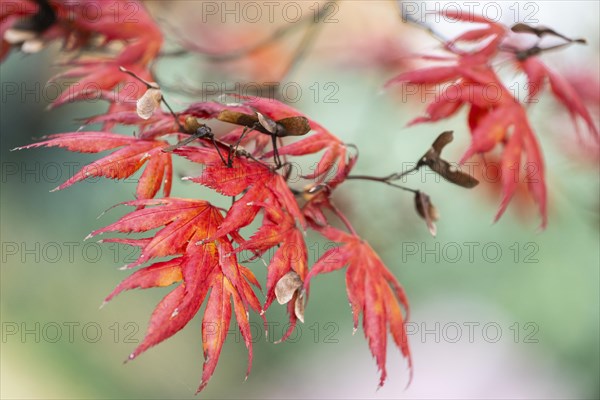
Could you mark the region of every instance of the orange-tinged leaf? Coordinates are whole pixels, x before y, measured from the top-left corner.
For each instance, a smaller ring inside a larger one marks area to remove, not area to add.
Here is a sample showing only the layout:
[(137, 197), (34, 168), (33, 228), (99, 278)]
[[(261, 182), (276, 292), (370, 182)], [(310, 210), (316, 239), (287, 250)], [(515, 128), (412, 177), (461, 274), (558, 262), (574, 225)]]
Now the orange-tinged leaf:
[(168, 286), (183, 279), (180, 265), (182, 258), (179, 257), (168, 261), (156, 263), (147, 267), (141, 269), (137, 271), (124, 280), (117, 286), (113, 292), (106, 297), (105, 302), (107, 302), (123, 291), (138, 288), (146, 289), (147, 288)]
[(152, 153), (144, 171), (140, 177), (136, 192), (136, 198), (141, 199), (145, 199), (154, 198), (162, 185), (163, 187), (163, 194), (167, 198), (170, 194), (172, 179), (172, 162), (170, 153), (161, 151), (156, 151)]
[(122, 147), (109, 155), (85, 166), (74, 175), (54, 190), (61, 190), (90, 177), (104, 177), (112, 179), (124, 179), (130, 177), (146, 163), (148, 164), (138, 183), (136, 194), (139, 199), (146, 199), (154, 197), (162, 185), (165, 195), (169, 195), (171, 185), (172, 165), (171, 156), (162, 151), (169, 143), (162, 141), (146, 140), (105, 132), (77, 132), (49, 136), (48, 140), (21, 147), (17, 149), (27, 149), (41, 147), (61, 147), (72, 151), (88, 153), (95, 153), (115, 148)]
[(196, 246), (196, 242), (203, 240), (214, 234), (218, 226), (214, 221), (215, 218), (221, 218), (220, 211), (205, 201), (175, 198), (166, 198), (159, 200), (139, 200), (122, 203), (131, 206), (141, 207), (156, 206), (136, 210), (126, 215), (113, 224), (92, 232), (89, 236), (94, 236), (111, 231), (126, 233), (137, 232), (143, 232), (163, 226), (144, 247), (138, 259), (128, 267), (137, 266), (154, 258), (185, 253), (190, 246)]
[(304, 217), (293, 194), (290, 189), (285, 180), (281, 175), (277, 174), (272, 177), (266, 184), (273, 193), (278, 202), (282, 205), (287, 212), (293, 216), (295, 220), (299, 222), (302, 228), (306, 228), (306, 222)]
[[(115, 6), (115, 2), (107, 1), (90, 0), (83, 2), (57, 1), (45, 2), (19, 1), (2, 11), (2, 20), (6, 20), (17, 28), (17, 23), (30, 22), (35, 40), (18, 43), (24, 51), (28, 42), (38, 42), (43, 43), (62, 39), (64, 48), (68, 51), (80, 49), (104, 50), (112, 41), (121, 44), (122, 51), (111, 58), (100, 57), (96, 54), (85, 59), (73, 59), (68, 64), (71, 68), (62, 76), (82, 78), (74, 83), (53, 102), (53, 106), (84, 98), (91, 93), (104, 93), (118, 88), (118, 98), (131, 93), (132, 87), (140, 93), (141, 85), (126, 74), (119, 73), (118, 68), (122, 64), (147, 79), (150, 74), (147, 68), (149, 63), (157, 56), (162, 44), (162, 34), (140, 1), (133, 0), (127, 3), (126, 12), (123, 7)], [(26, 14), (30, 14), (31, 3), (37, 3), (40, 12), (45, 11), (46, 14), (36, 14), (26, 19), (17, 19), (13, 17), (27, 10)], [(2, 37), (10, 26), (2, 25)], [(94, 11), (94, 18), (89, 15), (90, 6)], [(43, 22), (43, 28), (38, 25)], [(98, 36), (104, 40), (98, 41)]]
[(563, 77), (547, 68), (537, 57), (530, 57), (522, 61), (518, 61), (517, 66), (523, 70), (527, 76), (528, 80), (529, 90), (528, 100), (531, 100), (537, 93), (543, 89), (544, 81), (547, 76), (552, 92), (558, 101), (560, 101), (570, 114), (576, 128), (577, 128), (577, 117), (582, 118), (586, 124), (589, 131), (596, 140), (600, 140), (600, 134), (590, 114), (581, 98), (573, 86)]
[(291, 215), (283, 210), (273, 206), (258, 203), (263, 207), (265, 214), (265, 219), (262, 226), (252, 235), (250, 239), (239, 246), (235, 251), (238, 252), (245, 250), (250, 250), (263, 252), (283, 242), (290, 233), (296, 229), (294, 221)]
[(319, 178), (318, 182), (322, 181), (322, 177), (328, 173), (331, 169), (335, 167), (335, 163), (339, 156), (339, 148), (336, 146), (327, 148), (321, 159), (315, 167), (314, 172), (304, 176), (305, 179), (314, 179)]
[(350, 254), (347, 252), (341, 252), (339, 248), (335, 247), (327, 250), (315, 263), (310, 269), (305, 281), (305, 286), (308, 290), (309, 281), (315, 276), (320, 274), (327, 273), (343, 268), (348, 262), (350, 258)]
[(250, 224), (255, 218), (262, 207), (256, 204), (269, 195), (268, 189), (262, 185), (255, 185), (250, 188), (242, 197), (234, 202), (228, 211), (223, 222), (220, 226), (216, 234), (217, 237), (229, 234), (242, 228)]
[[(355, 329), (358, 325), (359, 315), (363, 314), (363, 329), (369, 343), (369, 347), (381, 372), (379, 385), (383, 385), (386, 377), (386, 359), (387, 333), (388, 325), (396, 344), (402, 353), (408, 360), (409, 367), (412, 367), (406, 335), (405, 323), (406, 319), (402, 314), (402, 307), (408, 317), (408, 303), (403, 289), (370, 246), (356, 235), (349, 234), (331, 227), (325, 227), (319, 230), (325, 237), (331, 240), (342, 243), (338, 248), (327, 251), (315, 264), (306, 277), (304, 284), (307, 293), (312, 278), (321, 273), (327, 273), (347, 266), (346, 275), (347, 292), (352, 310)], [(385, 304), (389, 302), (394, 304)]]
[(365, 306), (365, 276), (367, 272), (366, 269), (360, 267), (359, 263), (349, 263), (345, 279), (346, 283), (346, 289), (352, 313), (354, 332), (358, 329), (360, 315), (364, 312)]
[(200, 249), (192, 256), (186, 256), (182, 261), (182, 271), (184, 282), (166, 296), (158, 305), (152, 315), (145, 338), (135, 350), (130, 354), (129, 359), (133, 359), (151, 347), (170, 337), (186, 326), (198, 311), (210, 286), (209, 276), (214, 269), (218, 261), (213, 253)]
[(255, 162), (250, 162), (240, 158), (235, 158), (231, 167), (226, 166), (219, 157), (218, 161), (213, 163), (207, 164), (201, 176), (189, 178), (190, 180), (210, 188), (225, 196), (236, 196), (240, 194), (250, 186), (256, 184), (263, 184), (272, 177), (273, 173), (270, 169), (263, 165)]
[(400, 301), (405, 301), (405, 299), (400, 299), (395, 295), (390, 286), (386, 285), (383, 285), (383, 294), (385, 307), (385, 311), (388, 321), (391, 334), (396, 346), (400, 349), (403, 356), (407, 358), (409, 370), (410, 371), (409, 382), (412, 380), (412, 363), (408, 339), (405, 328), (405, 324), (408, 316), (404, 316)]
[(204, 388), (215, 370), (231, 319), (231, 300), (241, 333), (248, 350), (248, 374), (252, 363), (252, 339), (247, 310), (252, 309), (262, 315), (262, 307), (250, 285), (260, 286), (252, 272), (238, 263), (232, 243), (228, 236), (219, 237), (216, 241), (203, 242), (207, 237), (214, 236), (224, 219), (219, 209), (204, 201), (173, 198), (160, 200), (139, 200), (123, 203), (138, 208), (107, 227), (93, 233), (98, 234), (108, 231), (131, 232), (144, 232), (159, 228), (152, 238), (138, 240), (112, 239), (107, 240), (142, 247), (142, 253), (134, 265), (140, 264), (154, 257), (177, 254), (182, 254), (179, 257), (142, 268), (126, 279), (107, 297), (107, 301), (123, 290), (164, 286), (181, 281), (179, 285), (160, 302), (153, 313), (143, 342), (129, 355), (132, 360), (149, 348), (168, 338), (186, 326), (198, 311), (207, 294), (209, 298), (203, 317), (202, 336), (205, 359), (200, 390)]
[(410, 126), (421, 123), (439, 121), (437, 120), (448, 118), (458, 112), (464, 103), (459, 100), (455, 100), (455, 97), (447, 95), (443, 95), (441, 100), (432, 103), (426, 108), (427, 117), (418, 117), (410, 121), (407, 125)]
[[(115, 62), (109, 63), (101, 63), (80, 68), (77, 73), (73, 73), (70, 77), (83, 77), (68, 89), (60, 94), (53, 102), (51, 106), (56, 107), (71, 102), (82, 100), (88, 100), (97, 99), (99, 94), (103, 91), (109, 91), (117, 86), (121, 82), (126, 79), (120, 72)], [(144, 93), (141, 89), (139, 93)]]
[[(173, 316), (177, 308), (183, 301), (185, 294), (185, 285), (182, 284), (165, 296), (159, 303), (152, 314), (144, 341), (129, 355), (128, 359), (132, 360), (149, 348), (171, 336), (183, 328), (188, 321), (183, 320), (183, 314), (177, 314)], [(199, 302), (198, 309), (201, 303)]]
[[(339, 145), (343, 144), (337, 137), (326, 131), (321, 131), (295, 142), (279, 148), (279, 154), (284, 155), (299, 156), (316, 153), (329, 147), (339, 146)], [(272, 155), (271, 153), (267, 153), (266, 156)]]

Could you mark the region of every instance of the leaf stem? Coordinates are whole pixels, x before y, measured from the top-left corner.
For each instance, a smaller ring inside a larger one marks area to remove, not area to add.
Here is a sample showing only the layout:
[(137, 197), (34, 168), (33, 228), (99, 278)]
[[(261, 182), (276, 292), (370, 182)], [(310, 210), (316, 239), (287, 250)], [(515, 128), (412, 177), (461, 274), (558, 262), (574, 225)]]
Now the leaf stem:
[(335, 205), (331, 204), (330, 205), (331, 210), (336, 214), (336, 215), (344, 224), (351, 234), (355, 236), (359, 236), (355, 230), (348, 219), (347, 218)]

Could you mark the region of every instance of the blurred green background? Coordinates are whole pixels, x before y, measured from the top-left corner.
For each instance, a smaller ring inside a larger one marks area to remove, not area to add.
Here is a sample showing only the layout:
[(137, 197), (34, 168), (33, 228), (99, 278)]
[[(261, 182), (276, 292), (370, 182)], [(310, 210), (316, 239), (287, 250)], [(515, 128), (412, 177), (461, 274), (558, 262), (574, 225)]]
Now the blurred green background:
[[(491, 224), (500, 198), (490, 195), (484, 184), (469, 192), (427, 175), (410, 177), (407, 182), (428, 192), (441, 213), (437, 238), (430, 237), (422, 221), (414, 214), (411, 195), (369, 182), (347, 182), (337, 195), (337, 202), (350, 217), (359, 233), (372, 244), (406, 289), (412, 306), (409, 330), (414, 362), (414, 380), (407, 390), (407, 367), (392, 344), (388, 346), (388, 382), (377, 391), (377, 371), (361, 330), (354, 335), (342, 271), (322, 276), (314, 281), (304, 323), (289, 343), (273, 344), (281, 335), (287, 320), (281, 306), (275, 306), (267, 313), (275, 334), (266, 341), (257, 316), (252, 317), (258, 337), (254, 349), (254, 368), (245, 383), (246, 350), (233, 324), (215, 374), (200, 398), (599, 398), (599, 183), (597, 158), (588, 160), (576, 142), (567, 114), (546, 93), (529, 113), (544, 150), (549, 192), (550, 223), (544, 232), (537, 231), (537, 211), (531, 200), (515, 201), (500, 222)], [(118, 202), (133, 198), (136, 182), (90, 181), (53, 193), (48, 192), (69, 177), (70, 171), (98, 158), (52, 149), (9, 152), (45, 134), (75, 131), (81, 124), (73, 119), (103, 112), (102, 103), (77, 104), (46, 112), (51, 93), (41, 93), (47, 79), (61, 69), (52, 66), (58, 46), (53, 46), (29, 57), (15, 52), (0, 66), (2, 89), (0, 124), (2, 174), (0, 202), (2, 256), (1, 277), (1, 398), (194, 398), (202, 367), (200, 320), (196, 317), (183, 331), (125, 366), (122, 361), (143, 337), (151, 311), (170, 288), (125, 293), (99, 311), (102, 300), (127, 273), (117, 270), (134, 256), (128, 248), (82, 240), (88, 233), (117, 219), (125, 210), (115, 209), (97, 221), (96, 216)], [(447, 158), (456, 161), (469, 142), (464, 113), (443, 123), (406, 128), (404, 124), (425, 109), (421, 102), (404, 103), (396, 91), (381, 92), (382, 83), (399, 70), (350, 65), (322, 56), (328, 51), (328, 35), (343, 35), (345, 23), (368, 37), (380, 14), (368, 15), (370, 7), (394, 11), (392, 2), (369, 2), (362, 20), (355, 17), (365, 2), (343, 2), (337, 16), (340, 22), (321, 33), (314, 50), (287, 79), (302, 88), (303, 96), (293, 105), (362, 150), (356, 173), (385, 175), (416, 159), (442, 130), (455, 129), (455, 142), (449, 146)], [(598, 2), (537, 2), (540, 22), (568, 35), (586, 37), (590, 43), (544, 59), (559, 71), (588, 73), (598, 81)], [(214, 68), (206, 68), (200, 58), (160, 62), (158, 72), (167, 76), (178, 73), (201, 82), (216, 78)], [(173, 196), (198, 197), (224, 203), (228, 202), (195, 185), (175, 181)], [(404, 27), (388, 33), (403, 35), (413, 49), (433, 47), (426, 37)], [(309, 234), (307, 238), (312, 261), (328, 244)], [(310, 87), (315, 84), (324, 90), (328, 82), (338, 89), (328, 103)], [(333, 50), (342, 58), (362, 55), (350, 46)], [(194, 171), (190, 163), (178, 162), (174, 171), (182, 176)], [(264, 281), (264, 266), (252, 264), (258, 276)], [(169, 94), (179, 106), (189, 99)], [(597, 121), (599, 104), (588, 104)], [(157, 2), (154, 12), (165, 12)]]

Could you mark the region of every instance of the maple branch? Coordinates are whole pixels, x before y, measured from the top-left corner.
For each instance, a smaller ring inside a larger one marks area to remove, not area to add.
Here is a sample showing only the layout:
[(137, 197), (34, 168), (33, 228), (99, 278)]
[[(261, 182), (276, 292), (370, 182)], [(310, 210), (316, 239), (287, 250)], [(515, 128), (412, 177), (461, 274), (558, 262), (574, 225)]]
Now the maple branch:
[[(406, 175), (406, 172), (399, 175), (395, 174), (385, 177), (378, 177), (363, 175), (350, 175), (346, 177), (346, 179), (353, 180), (364, 180), (378, 182), (386, 184), (390, 186), (414, 193), (418, 193), (418, 190), (413, 189), (403, 186), (397, 184), (392, 182), (393, 180), (397, 180)], [(410, 172), (417, 170), (414, 167)]]
[(584, 39), (576, 39), (568, 42), (555, 45), (543, 48), (538, 46), (537, 44), (529, 48), (521, 50), (515, 47), (507, 45), (500, 45), (498, 48), (500, 51), (507, 52), (514, 54), (518, 61), (523, 61), (530, 57), (538, 55), (542, 53), (561, 49), (570, 46), (575, 43), (580, 44), (588, 44)]
[(414, 167), (401, 173), (393, 173), (387, 176), (383, 177), (377, 177), (365, 175), (350, 175), (346, 177), (346, 179), (365, 180), (379, 182), (414, 193), (416, 193), (419, 191), (409, 188), (393, 183), (393, 181), (399, 180), (411, 173), (412, 173), (420, 169), (424, 164), (417, 163)]
[[(183, 44), (184, 48), (168, 52), (161, 53), (160, 57), (174, 57), (181, 56), (193, 51), (207, 57), (210, 61), (217, 62), (226, 62), (249, 56), (264, 49), (308, 23), (309, 25), (306, 31), (303, 35), (290, 60), (284, 68), (278, 81), (282, 81), (285, 77), (290, 75), (293, 70), (307, 53), (309, 48), (315, 41), (322, 26), (319, 22), (322, 20), (330, 4), (336, 4), (339, 0), (332, 0), (323, 4), (316, 14), (307, 16), (298, 22), (291, 25), (278, 28), (270, 35), (256, 43), (248, 47), (235, 50), (229, 53), (220, 54), (202, 47), (184, 38), (179, 34), (180, 40)], [(197, 90), (180, 87), (176, 89), (186, 92), (191, 95), (205, 95), (205, 90)], [(266, 88), (270, 90), (270, 83), (265, 83)], [(220, 88), (219, 92), (224, 91)]]
[(450, 163), (441, 157), (441, 153), (444, 147), (450, 143), (453, 139), (453, 131), (444, 131), (435, 139), (430, 148), (416, 163), (413, 167), (403, 172), (395, 173), (382, 177), (377, 177), (365, 175), (350, 175), (346, 179), (365, 180), (380, 182), (418, 195), (419, 191), (394, 183), (395, 182), (425, 166), (428, 167), (448, 181), (465, 188), (474, 188), (479, 182), (470, 175), (459, 170)]
[[(304, 34), (294, 54), (282, 74), (280, 81), (291, 73), (293, 69), (297, 66), (299, 62), (305, 55), (310, 47), (314, 42), (323, 25), (318, 23), (325, 11), (328, 7), (324, 6), (317, 14), (315, 18)], [(325, 4), (336, 3), (336, 0), (329, 2)]]
[(325, 3), (321, 9), (314, 15), (310, 14), (294, 24), (277, 28), (275, 31), (263, 39), (247, 47), (234, 50), (228, 53), (220, 53), (204, 48), (193, 42), (185, 38), (178, 32), (180, 42), (184, 48), (182, 49), (162, 53), (160, 57), (174, 57), (184, 55), (192, 51), (200, 54), (208, 58), (214, 62), (226, 62), (249, 56), (266, 48), (281, 39), (307, 24), (310, 25), (295, 53), (283, 76), (285, 76), (298, 61), (302, 58), (316, 33), (313, 28), (322, 18), (328, 9), (328, 5), (337, 3), (339, 0), (332, 0)]

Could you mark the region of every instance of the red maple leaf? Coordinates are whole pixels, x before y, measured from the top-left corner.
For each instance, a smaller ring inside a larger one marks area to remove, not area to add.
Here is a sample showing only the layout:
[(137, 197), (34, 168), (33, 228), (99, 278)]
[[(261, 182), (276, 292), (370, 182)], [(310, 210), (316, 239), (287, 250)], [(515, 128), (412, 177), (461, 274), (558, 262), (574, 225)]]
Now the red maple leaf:
[(104, 177), (112, 179), (124, 179), (130, 177), (146, 163), (146, 168), (139, 179), (136, 194), (137, 199), (146, 199), (154, 197), (162, 185), (164, 195), (169, 196), (171, 188), (172, 170), (171, 154), (162, 151), (169, 144), (165, 141), (145, 140), (113, 133), (101, 132), (75, 132), (47, 136), (47, 140), (20, 147), (15, 150), (28, 149), (42, 147), (61, 147), (72, 151), (84, 153), (96, 153), (122, 147), (109, 155), (85, 166), (73, 176), (53, 190), (61, 190), (89, 177)]
[(381, 372), (379, 386), (383, 385), (386, 378), (386, 359), (387, 333), (389, 329), (395, 344), (400, 350), (403, 356), (407, 358), (412, 377), (412, 363), (406, 334), (405, 325), (409, 310), (408, 303), (404, 290), (393, 275), (385, 266), (375, 252), (366, 242), (356, 235), (347, 233), (331, 227), (324, 227), (319, 229), (320, 233), (328, 239), (343, 244), (325, 252), (313, 266), (305, 279), (304, 286), (308, 292), (311, 279), (318, 274), (331, 272), (347, 266), (346, 275), (346, 288), (352, 310), (355, 330), (358, 326), (360, 313), (362, 314), (363, 329), (371, 351)]
[(199, 392), (206, 386), (216, 367), (228, 330), (232, 313), (231, 301), (241, 333), (249, 352), (248, 373), (250, 372), (252, 360), (252, 337), (247, 312), (251, 309), (262, 315), (262, 308), (250, 285), (259, 285), (251, 271), (237, 263), (230, 238), (222, 237), (215, 241), (198, 244), (215, 233), (223, 219), (219, 209), (204, 201), (171, 198), (159, 200), (141, 200), (124, 203), (131, 206), (144, 207), (128, 214), (115, 223), (91, 233), (95, 235), (110, 231), (129, 232), (145, 232), (162, 227), (151, 239), (128, 243), (142, 247), (142, 254), (132, 266), (141, 264), (153, 258), (174, 255), (180, 256), (142, 268), (123, 281), (105, 300), (109, 301), (120, 292), (127, 289), (167, 286), (177, 282), (182, 282), (160, 302), (152, 315), (144, 341), (129, 355), (132, 360), (149, 348), (172, 336), (186, 325), (198, 311), (209, 291), (208, 300), (202, 323), (202, 337), (205, 360)]

